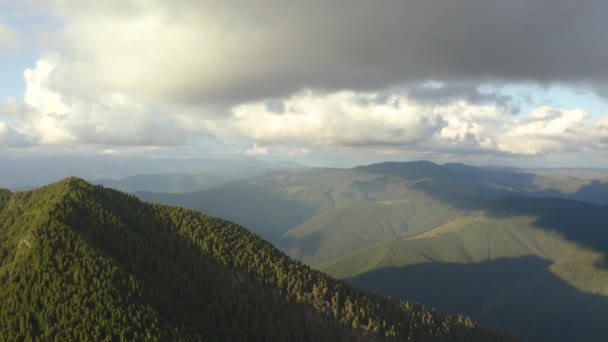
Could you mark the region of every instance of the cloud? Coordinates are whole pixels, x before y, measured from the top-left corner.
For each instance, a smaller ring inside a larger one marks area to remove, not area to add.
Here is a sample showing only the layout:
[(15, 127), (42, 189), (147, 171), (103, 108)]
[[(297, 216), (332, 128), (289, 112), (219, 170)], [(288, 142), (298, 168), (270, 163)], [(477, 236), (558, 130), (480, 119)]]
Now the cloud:
[(444, 151), (453, 153), (480, 154), (538, 155), (547, 153), (577, 151), (595, 148), (600, 140), (593, 130), (606, 129), (607, 125), (594, 127), (590, 120), (590, 114), (580, 109), (563, 109), (544, 106), (535, 108), (528, 113), (517, 114), (510, 107), (501, 105), (500, 96), (496, 97), (498, 103), (460, 98), (434, 102), (412, 100), (406, 89), (388, 93), (342, 91), (328, 94), (305, 91), (282, 100), (283, 112), (277, 113), (263, 101), (240, 105), (233, 108), (233, 116), (225, 121), (206, 120), (206, 128), (222, 136), (241, 139), (249, 139), (267, 144), (295, 143), (305, 146), (338, 146), (375, 148), (379, 151), (390, 150)]
[(593, 127), (587, 122), (591, 115), (579, 109), (567, 110), (543, 106), (532, 110), (529, 117), (521, 121), (515, 122), (509, 130), (499, 135), (498, 148), (503, 151), (518, 154), (530, 154), (530, 155), (553, 152), (560, 152), (579, 151), (593, 146), (594, 142), (592, 135)]
[(132, 100), (128, 95), (119, 93), (106, 94), (90, 99), (73, 97), (51, 89), (50, 79), (59, 62), (56, 55), (47, 55), (39, 59), (35, 67), (28, 69), (24, 72), (26, 87), (23, 106), (12, 103), (10, 114), (16, 126), (33, 136), (38, 137), (41, 144), (84, 143), (112, 146), (117, 145), (126, 146), (142, 145), (149, 146), (186, 144), (185, 134), (175, 118)]
[(599, 120), (596, 127), (596, 131), (600, 139), (604, 146), (602, 147), (604, 148), (608, 147), (608, 115), (600, 120)]
[(0, 148), (26, 147), (34, 145), (30, 138), (14, 129), (6, 123), (0, 121)]
[(257, 155), (267, 155), (268, 153), (268, 147), (262, 146), (260, 146), (256, 143), (249, 149), (245, 151), (245, 154), (254, 156)]
[(578, 3), (549, 0), (526, 1), (474, 0), (416, 0), (412, 1), (390, 0), (378, 3), (361, 0), (351, 1), (347, 4), (317, 0), (292, 2), (266, 0), (253, 2), (167, 1), (108, 0), (103, 2), (51, 1), (54, 12), (66, 23), (54, 36), (54, 48), (62, 58), (50, 81), (51, 89), (79, 97), (93, 97), (103, 93), (125, 93), (139, 101), (158, 101), (184, 104), (217, 102), (231, 105), (271, 97), (282, 97), (305, 89), (350, 90), (379, 90), (391, 85), (435, 79), (450, 82), (579, 82), (603, 85), (608, 78), (608, 47), (603, 38), (608, 26), (603, 14), (608, 11), (608, 3), (602, 0), (584, 0)]
[[(384, 151), (399, 151), (442, 152), (456, 154), (483, 154), (536, 155), (597, 149), (606, 139), (605, 119), (594, 126), (590, 123), (591, 114), (579, 109), (565, 109), (542, 106), (521, 114), (516, 100), (497, 91), (491, 91), (469, 84), (454, 84), (435, 82), (388, 88), (381, 91), (362, 91), (344, 90), (336, 92), (304, 90), (289, 96), (264, 99), (231, 106), (224, 117), (199, 115), (195, 107), (189, 111), (180, 111), (178, 107), (149, 104), (135, 100), (127, 93), (106, 93), (90, 97), (69, 95), (53, 88), (51, 79), (61, 62), (60, 55), (50, 54), (40, 58), (35, 67), (25, 71), (26, 88), (24, 107), (13, 103), (12, 126), (43, 144), (85, 143), (106, 146), (153, 146), (182, 145), (197, 136), (216, 136), (222, 139), (255, 141), (254, 146), (243, 153), (250, 155), (265, 155), (271, 152), (294, 157), (308, 154), (311, 146), (341, 146)], [(282, 149), (275, 146), (297, 146)]]
[(517, 112), (517, 101), (511, 95), (507, 95), (494, 91), (483, 91), (479, 85), (468, 83), (453, 83), (447, 84), (440, 82), (428, 82), (423, 84), (408, 87), (408, 95), (410, 99), (429, 104), (443, 104), (459, 100), (463, 100), (469, 103), (486, 104), (491, 104), (511, 109)]
[(398, 98), (388, 98), (385, 103), (380, 104), (374, 103), (378, 96), (374, 94), (360, 94), (349, 91), (326, 94), (318, 94), (306, 91), (284, 100), (284, 112), (278, 115), (262, 102), (240, 105), (233, 108), (234, 117), (228, 121), (209, 121), (208, 126), (212, 131), (216, 131), (224, 135), (234, 135), (246, 137), (259, 141), (275, 141), (327, 145), (351, 145), (349, 146), (415, 142), (431, 133), (440, 122), (433, 117), (420, 116), (407, 108), (402, 108)]
[(292, 157), (303, 156), (307, 155), (311, 152), (308, 148), (300, 147), (288, 147), (282, 146), (277, 148), (278, 153)]
[(550, 107), (528, 103), (495, 89), (523, 82), (570, 85), (608, 89), (608, 45), (603, 43), (608, 24), (602, 16), (608, 9), (606, 1), (586, 0), (577, 3), (549, 0), (526, 1), (472, 0), (389, 0), (379, 3), (357, 0), (345, 4), (318, 0), (291, 2), (272, 0), (245, 2), (132, 0), (93, 2), (70, 0), (31, 1), (47, 6), (59, 23), (43, 36), (45, 49), (35, 66), (25, 71), (26, 89), (23, 105), (14, 106), (9, 127), (42, 144), (97, 144), (111, 151), (121, 146), (179, 146), (203, 139), (225, 139), (254, 144), (246, 153), (303, 156), (319, 146), (347, 147), (383, 151), (435, 151), (458, 154), (534, 155), (604, 148), (608, 138), (606, 118), (594, 123), (590, 114), (580, 109)]

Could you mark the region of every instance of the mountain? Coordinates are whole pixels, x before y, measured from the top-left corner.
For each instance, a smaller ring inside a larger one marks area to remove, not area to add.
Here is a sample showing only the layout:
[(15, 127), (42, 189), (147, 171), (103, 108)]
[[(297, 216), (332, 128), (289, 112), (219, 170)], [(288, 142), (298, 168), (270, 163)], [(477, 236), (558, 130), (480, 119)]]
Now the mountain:
[[(538, 186), (538, 176), (514, 169), (502, 168), (481, 168), (458, 164), (437, 165), (429, 161), (400, 163), (383, 163), (349, 169), (295, 169), (278, 171), (250, 179), (230, 182), (220, 187), (204, 191), (180, 194), (140, 192), (135, 194), (145, 200), (182, 206), (206, 212), (211, 215), (225, 218), (245, 226), (294, 256), (310, 264), (316, 264), (355, 252), (387, 239), (418, 234), (446, 223), (484, 206), (485, 201), (510, 196), (545, 197), (558, 194), (564, 198), (580, 198), (579, 192), (561, 191), (547, 186), (548, 175), (542, 177), (543, 187)], [(599, 203), (608, 202), (608, 194), (601, 185), (593, 195)], [(579, 180), (572, 180), (580, 185), (582, 192), (588, 192)]]
[(231, 340), (296, 341), (408, 340), (425, 341), (511, 341), (513, 337), (481, 328), (462, 315), (445, 316), (418, 304), (399, 302), (362, 292), (291, 259), (260, 238), (237, 225), (187, 209), (143, 203), (133, 196), (89, 184), (77, 178), (71, 178), (33, 191), (12, 193), (6, 190), (0, 190), (0, 334), (5, 340), (160, 340), (185, 341), (194, 340), (227, 341)]
[[(605, 317), (607, 307), (608, 224), (608, 193), (603, 179), (587, 179), (546, 172), (538, 174), (512, 168), (476, 167), (460, 164), (441, 165), (424, 161), (418, 162), (376, 164), (348, 169), (299, 169), (279, 171), (251, 179), (232, 182), (212, 190), (183, 194), (137, 193), (142, 198), (201, 210), (211, 215), (227, 218), (250, 228), (295, 258), (347, 281), (354, 286), (398, 298), (412, 299), (453, 313), (463, 312), (476, 318), (482, 323), (506, 329), (530, 341), (581, 340), (596, 340), (608, 332), (599, 317)], [(580, 202), (581, 198), (595, 203)]]
[[(195, 158), (150, 158), (130, 156), (114, 156), (110, 155), (92, 156), (60, 156), (21, 157), (3, 158), (0, 170), (0, 187), (17, 190), (30, 189), (74, 175), (92, 182), (110, 185), (128, 191), (148, 190), (165, 192), (173, 192), (201, 190), (201, 187), (188, 188), (187, 180), (178, 179), (184, 175), (190, 175), (194, 178), (195, 184), (202, 181), (203, 188), (208, 188), (209, 181), (213, 181), (213, 185), (220, 185), (212, 179), (217, 177), (222, 182), (227, 180), (245, 178), (261, 175), (269, 171), (299, 167), (301, 165), (288, 161), (265, 161), (249, 157)], [(151, 174), (156, 179), (148, 179)], [(157, 180), (161, 184), (154, 184)]]
[(120, 179), (101, 179), (91, 180), (91, 184), (97, 184), (125, 192), (131, 192), (146, 191), (170, 193), (180, 193), (198, 191), (204, 190), (220, 186), (229, 181), (248, 178), (259, 174), (256, 172), (247, 172), (243, 171), (242, 173), (235, 172), (231, 173), (192, 173), (146, 174), (139, 174)]
[(451, 163), (440, 165), (427, 161), (416, 161), (414, 162), (388, 162), (357, 167), (354, 169), (370, 173), (392, 175), (411, 180), (432, 179), (452, 187), (466, 187), (474, 191), (476, 196), (495, 197), (516, 194), (533, 197), (559, 197), (601, 204), (608, 204), (608, 170), (598, 169), (556, 169), (550, 170), (544, 169), (521, 170), (516, 168), (496, 167), (476, 167), (458, 163)]

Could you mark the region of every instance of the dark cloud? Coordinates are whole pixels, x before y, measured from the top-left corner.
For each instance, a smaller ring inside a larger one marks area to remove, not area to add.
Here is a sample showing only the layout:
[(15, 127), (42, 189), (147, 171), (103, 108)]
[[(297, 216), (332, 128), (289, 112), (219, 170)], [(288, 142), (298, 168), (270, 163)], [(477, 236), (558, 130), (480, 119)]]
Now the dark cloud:
[(265, 104), (268, 111), (277, 114), (283, 114), (285, 111), (285, 105), (282, 100), (278, 100), (272, 99), (274, 100), (267, 100)]
[(469, 84), (448, 84), (439, 86), (425, 86), (425, 85), (410, 87), (408, 90), (408, 96), (415, 101), (425, 103), (440, 104), (444, 104), (460, 100), (464, 100), (469, 103), (478, 104), (490, 104), (512, 109), (517, 112), (516, 101), (512, 96), (497, 92), (483, 91), (477, 86)]
[[(121, 91), (154, 100), (182, 104), (214, 103), (228, 105), (267, 98), (277, 98), (308, 88), (319, 90), (376, 90), (409, 82), (440, 80), (448, 83), (525, 82), (548, 84), (556, 82), (600, 86), (608, 82), (608, 45), (606, 41), (608, 4), (605, 0), (566, 1), (562, 0), (394, 0), (377, 1), (355, 0), (344, 2), (319, 0), (299, 1), (262, 0), (258, 1), (176, 1), (170, 3), (108, 0), (96, 5), (94, 11), (77, 1), (68, 11), (64, 7), (66, 40), (59, 49), (60, 63), (53, 72), (51, 86), (71, 94)], [(139, 19), (146, 24), (153, 22), (155, 31), (133, 34)], [(121, 7), (129, 7), (128, 18), (116, 11)], [(90, 22), (97, 22), (95, 29), (89, 30), (85, 27)]]
[[(604, 84), (608, 79), (608, 43), (605, 36), (608, 26), (605, 16), (608, 11), (608, 2), (596, 0), (568, 1), (558, 0), (449, 0), (392, 0), (377, 2), (357, 0), (346, 3), (319, 1), (301, 2), (264, 1), (249, 5), (226, 5), (221, 10), (222, 14), (240, 21), (241, 25), (256, 27), (263, 32), (271, 32), (267, 37), (271, 50), (254, 52), (265, 57), (255, 62), (261, 62), (258, 77), (248, 78), (239, 77), (227, 88), (222, 89), (225, 94), (247, 98), (297, 91), (303, 87), (337, 89), (376, 89), (401, 82), (433, 79), (449, 81), (484, 82), (489, 81), (550, 83), (563, 82)], [(484, 95), (468, 93), (478, 101)], [(253, 62), (245, 57), (245, 63)]]

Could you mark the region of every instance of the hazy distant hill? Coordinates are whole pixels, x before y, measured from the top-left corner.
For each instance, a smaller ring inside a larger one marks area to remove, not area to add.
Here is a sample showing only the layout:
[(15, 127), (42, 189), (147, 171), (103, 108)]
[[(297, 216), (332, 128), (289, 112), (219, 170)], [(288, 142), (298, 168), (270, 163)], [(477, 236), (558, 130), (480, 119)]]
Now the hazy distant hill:
[[(129, 191), (136, 191), (140, 190), (178, 192), (177, 190), (192, 191), (200, 190), (200, 188), (186, 189), (188, 179), (183, 179), (183, 175), (190, 175), (196, 183), (200, 182), (205, 187), (215, 177), (222, 181), (257, 176), (272, 170), (286, 169), (301, 166), (289, 161), (264, 161), (249, 157), (201, 158), (154, 158), (108, 156), (63, 156), (7, 158), (3, 158), (0, 170), (0, 187), (19, 190), (33, 188), (74, 175), (85, 179), (113, 186)], [(146, 175), (154, 175), (154, 180), (149, 179)], [(158, 180), (159, 184), (153, 182)]]
[(181, 208), (146, 204), (131, 196), (89, 184), (79, 179), (70, 178), (34, 191), (16, 193), (0, 190), (0, 332), (3, 340), (47, 340), (186, 341), (197, 340), (220, 341), (365, 341), (372, 340), (407, 341), (511, 341), (511, 337), (479, 328), (474, 322), (462, 316), (444, 316), (422, 306), (405, 302), (400, 303), (377, 296), (367, 295), (289, 258), (263, 240), (232, 223)]
[(143, 174), (131, 176), (121, 179), (102, 179), (92, 180), (91, 183), (96, 184), (126, 192), (150, 191), (154, 192), (179, 193), (198, 191), (204, 190), (220, 186), (229, 181), (248, 178), (261, 174), (261, 171), (254, 171), (250, 172), (244, 171), (243, 172), (223, 173), (193, 173)]
[[(543, 340), (595, 338), (608, 332), (599, 317), (605, 317), (608, 278), (604, 267), (608, 245), (608, 207), (571, 200), (567, 198), (592, 200), (597, 203), (608, 203), (606, 182), (552, 174), (535, 174), (510, 168), (481, 168), (458, 164), (439, 165), (429, 162), (383, 163), (349, 169), (302, 169), (279, 171), (253, 179), (233, 182), (212, 190), (179, 195), (140, 193), (141, 198), (193, 208), (246, 225), (291, 255), (363, 288), (400, 298), (410, 298), (437, 306), (451, 312), (466, 312), (489, 324), (507, 328), (531, 341)], [(424, 291), (428, 287), (439, 291)]]

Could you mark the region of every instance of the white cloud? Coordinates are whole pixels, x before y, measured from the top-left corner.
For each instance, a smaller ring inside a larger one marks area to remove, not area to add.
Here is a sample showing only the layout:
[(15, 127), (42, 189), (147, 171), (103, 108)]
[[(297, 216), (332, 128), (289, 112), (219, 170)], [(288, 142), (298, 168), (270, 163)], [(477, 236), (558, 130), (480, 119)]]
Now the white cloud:
[(0, 121), (0, 148), (23, 147), (31, 146), (34, 144), (29, 137), (22, 133), (16, 130), (4, 122)]
[(374, 147), (379, 151), (390, 149), (398, 150), (443, 151), (458, 153), (478, 154), (491, 153), (521, 155), (535, 155), (554, 152), (578, 151), (593, 148), (600, 140), (595, 130), (606, 129), (607, 125), (594, 127), (590, 120), (590, 114), (580, 109), (563, 109), (539, 106), (528, 113), (517, 115), (508, 108), (492, 104), (481, 104), (463, 100), (443, 101), (438, 104), (411, 100), (405, 92), (396, 91), (388, 95), (369, 92), (344, 91), (327, 94), (305, 91), (282, 100), (282, 112), (278, 113), (263, 102), (254, 102), (233, 107), (233, 116), (228, 120), (204, 120), (206, 127), (211, 131), (225, 137), (250, 139), (268, 144), (294, 143), (306, 146), (320, 145)]
[(249, 149), (245, 151), (245, 154), (254, 156), (259, 155), (267, 155), (268, 153), (268, 147), (262, 146), (260, 146), (256, 143)]
[(182, 130), (175, 119), (168, 115), (159, 112), (150, 107), (134, 101), (127, 94), (115, 93), (105, 93), (90, 99), (66, 95), (52, 87), (51, 80), (61, 58), (56, 55), (46, 55), (39, 59), (35, 68), (27, 69), (24, 73), (26, 88), (23, 107), (14, 106), (12, 116), (18, 128), (40, 138), (40, 144), (87, 143), (106, 145), (165, 145), (182, 144), (186, 142)]
[[(41, 144), (88, 143), (110, 146), (146, 146), (177, 145), (187, 143), (188, 137), (211, 133), (223, 139), (244, 139), (256, 142), (245, 154), (264, 155), (274, 152), (292, 157), (308, 154), (310, 146), (342, 146), (372, 148), (379, 151), (417, 150), (423, 152), (442, 151), (447, 153), (532, 155), (593, 149), (601, 143), (606, 124), (598, 123), (595, 128), (590, 123), (590, 114), (580, 109), (562, 109), (543, 106), (519, 115), (499, 96), (489, 95), (445, 96), (439, 101), (431, 101), (433, 93), (425, 93), (423, 99), (411, 95), (412, 88), (395, 88), (379, 92), (360, 92), (349, 90), (328, 93), (305, 90), (290, 96), (268, 100), (255, 101), (234, 106), (228, 110), (229, 116), (198, 115), (206, 106), (197, 106), (184, 110), (159, 103), (154, 105), (125, 93), (104, 93), (79, 96), (72, 95), (52, 86), (55, 73), (61, 64), (61, 57), (55, 54), (42, 56), (34, 68), (26, 70), (24, 74), (26, 82), (25, 105), (13, 115), (13, 127), (38, 139)], [(445, 84), (434, 89), (440, 93), (450, 92)]]
[(591, 115), (579, 109), (565, 110), (544, 106), (532, 110), (528, 119), (513, 123), (512, 128), (501, 135), (498, 146), (502, 151), (518, 154), (536, 154), (554, 152), (574, 151), (592, 147), (594, 142), (592, 128), (588, 121)]
[(277, 149), (280, 154), (282, 154), (286, 155), (290, 157), (304, 156), (309, 154), (310, 150), (308, 148), (300, 147), (292, 147), (294, 148), (286, 147), (279, 147)]
[(271, 110), (262, 102), (239, 105), (233, 109), (233, 117), (228, 121), (209, 120), (207, 124), (210, 129), (224, 135), (233, 135), (261, 141), (274, 141), (320, 145), (362, 145), (411, 143), (424, 138), (434, 131), (435, 127), (440, 124), (436, 116), (419, 116), (415, 108), (403, 107), (396, 102), (400, 100), (405, 102), (405, 98), (392, 98), (381, 104), (374, 103), (375, 94), (360, 94), (348, 91), (328, 94), (317, 94), (306, 91), (283, 100), (285, 112), (278, 114)]
[(608, 146), (608, 115), (599, 120), (596, 126), (596, 133), (599, 137), (602, 143), (604, 144), (604, 148)]
[(94, 97), (106, 93), (120, 92), (144, 102), (183, 103), (195, 103), (216, 101), (226, 97), (238, 97), (239, 88), (262, 89), (258, 81), (278, 66), (267, 63), (272, 45), (265, 37), (267, 33), (250, 26), (245, 18), (233, 18), (238, 21), (245, 19), (238, 25), (227, 25), (226, 17), (218, 17), (217, 9), (210, 5), (208, 9), (188, 4), (163, 3), (151, 1), (144, 4), (137, 1), (107, 1), (92, 8), (73, 2), (62, 3), (59, 12), (65, 22), (64, 28), (55, 35), (55, 50), (62, 58), (50, 80), (53, 88), (61, 89), (63, 93), (79, 97)]

